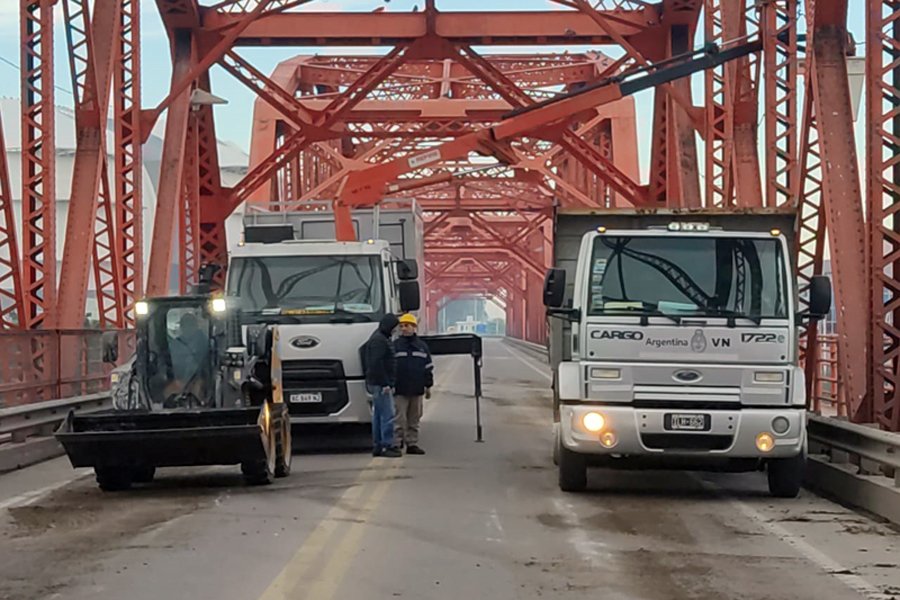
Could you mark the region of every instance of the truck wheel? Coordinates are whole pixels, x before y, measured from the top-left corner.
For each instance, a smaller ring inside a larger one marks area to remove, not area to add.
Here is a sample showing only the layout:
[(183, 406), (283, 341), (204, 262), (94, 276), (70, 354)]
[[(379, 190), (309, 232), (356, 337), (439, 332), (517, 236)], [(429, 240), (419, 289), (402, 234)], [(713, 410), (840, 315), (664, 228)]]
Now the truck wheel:
[(151, 466), (147, 466), (145, 467), (139, 467), (134, 469), (132, 478), (135, 483), (149, 483), (154, 480), (156, 467)]
[(585, 490), (587, 483), (587, 467), (585, 457), (566, 448), (560, 442), (558, 452), (558, 462), (559, 488), (565, 492), (579, 492)]
[(130, 489), (132, 482), (132, 473), (128, 470), (123, 468), (109, 467), (95, 467), (95, 472), (96, 480), (100, 489), (106, 492), (119, 491)]
[(276, 449), (276, 456), (275, 477), (286, 477), (290, 474), (292, 462), (292, 449), (291, 422), (286, 410), (284, 410), (281, 420), (281, 426), (278, 433), (278, 439)]
[(806, 456), (804, 452), (794, 457), (781, 459), (775, 459), (768, 461), (767, 468), (768, 486), (771, 496), (782, 498), (797, 498), (804, 478), (806, 462)]

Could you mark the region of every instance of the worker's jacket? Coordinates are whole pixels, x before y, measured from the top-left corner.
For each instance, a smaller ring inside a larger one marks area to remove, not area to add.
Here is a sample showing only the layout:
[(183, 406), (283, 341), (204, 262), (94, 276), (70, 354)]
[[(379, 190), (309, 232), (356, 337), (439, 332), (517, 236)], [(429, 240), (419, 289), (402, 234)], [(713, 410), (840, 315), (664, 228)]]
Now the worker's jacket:
[(400, 335), (395, 341), (394, 345), (396, 361), (396, 394), (406, 396), (419, 396), (424, 394), (425, 389), (433, 386), (433, 362), (429, 349), (425, 342), (415, 335), (409, 336)]

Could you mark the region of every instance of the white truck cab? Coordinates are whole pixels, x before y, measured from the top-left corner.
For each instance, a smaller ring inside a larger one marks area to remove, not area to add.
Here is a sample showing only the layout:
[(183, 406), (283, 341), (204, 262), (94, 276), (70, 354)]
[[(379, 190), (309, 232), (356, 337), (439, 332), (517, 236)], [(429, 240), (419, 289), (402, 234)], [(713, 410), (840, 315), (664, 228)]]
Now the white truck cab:
[[(560, 488), (571, 492), (586, 487), (586, 468), (590, 463), (622, 468), (671, 467), (753, 470), (767, 466), (771, 494), (795, 497), (802, 481), (806, 444), (806, 398), (804, 373), (799, 364), (798, 335), (801, 321), (827, 314), (830, 304), (830, 285), (826, 278), (817, 279), (811, 289), (810, 311), (800, 315), (795, 284), (793, 249), (783, 229), (769, 226), (773, 218), (752, 219), (738, 231), (682, 216), (664, 224), (643, 215), (634, 224), (642, 227), (596, 226), (582, 235), (577, 254), (570, 302), (565, 303), (566, 268), (548, 271), (544, 294), (549, 314), (564, 320), (570, 329), (566, 352), (555, 352), (556, 451)], [(551, 345), (564, 339), (551, 335)]]
[(281, 360), (281, 386), (293, 423), (318, 424), (371, 423), (371, 409), (363, 374), (360, 350), (385, 314), (418, 310), (420, 297), (416, 260), (398, 257), (390, 241), (373, 239), (350, 242), (316, 239), (295, 239), (296, 224), (245, 226), (245, 239), (231, 249), (226, 288), (231, 303), (239, 308), (245, 328), (262, 323), (279, 325), (278, 353)]

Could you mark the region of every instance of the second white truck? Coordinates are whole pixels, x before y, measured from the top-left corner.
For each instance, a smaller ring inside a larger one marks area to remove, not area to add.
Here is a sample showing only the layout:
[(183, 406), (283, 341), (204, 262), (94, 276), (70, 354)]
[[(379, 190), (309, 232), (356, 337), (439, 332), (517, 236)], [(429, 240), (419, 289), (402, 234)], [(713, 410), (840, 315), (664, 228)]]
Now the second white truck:
[(385, 314), (417, 311), (420, 304), (417, 255), (421, 252), (421, 217), (414, 206), (405, 211), (357, 211), (360, 242), (334, 242), (332, 215), (322, 212), (253, 213), (244, 217), (243, 240), (231, 249), (226, 287), (230, 302), (240, 309), (245, 330), (256, 324), (279, 323), (279, 354), (284, 398), (294, 424), (371, 423), (371, 410), (362, 370), (359, 350)]

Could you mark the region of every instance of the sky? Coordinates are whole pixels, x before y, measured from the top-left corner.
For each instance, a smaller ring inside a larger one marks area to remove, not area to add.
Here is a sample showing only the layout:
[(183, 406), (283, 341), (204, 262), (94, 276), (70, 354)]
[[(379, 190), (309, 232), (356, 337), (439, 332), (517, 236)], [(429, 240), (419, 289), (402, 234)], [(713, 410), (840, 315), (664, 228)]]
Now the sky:
[[(154, 0), (142, 0), (142, 84), (143, 106), (147, 108), (155, 105), (165, 97), (169, 86), (171, 68), (168, 42)], [(212, 93), (229, 101), (227, 105), (215, 107), (217, 133), (220, 138), (233, 142), (245, 149), (249, 147), (253, 94), (239, 82), (216, 66), (212, 73)], [(13, 0), (0, 0), (0, 96), (20, 97), (18, 19), (18, 3)], [(350, 54), (384, 53), (385, 49), (359, 48), (301, 48), (241, 48), (238, 52), (264, 73), (269, 73), (281, 61), (296, 55), (321, 53)], [(305, 8), (311, 10), (368, 12), (380, 6), (391, 12), (410, 12), (415, 4), (422, 5), (422, 0), (341, 0), (315, 0)], [(438, 0), (438, 10), (543, 10), (559, 7), (548, 0), (490, 0)], [(58, 104), (71, 107), (73, 100), (68, 72), (61, 4), (57, 8), (54, 48), (56, 59), (57, 82), (56, 99)], [(651, 123), (650, 119), (638, 117), (638, 135), (641, 170), (646, 180)], [(850, 0), (849, 27), (858, 43), (864, 40), (864, 13), (862, 0)], [(638, 116), (652, 114), (652, 93), (647, 91), (635, 97)], [(533, 47), (529, 48), (506, 48), (501, 51), (534, 53), (561, 51), (559, 47)], [(696, 102), (702, 93), (702, 76), (694, 76)], [(595, 48), (612, 55), (618, 54), (614, 48)], [(573, 53), (589, 48), (568, 48)], [(862, 123), (861, 118), (857, 125), (858, 140)], [(201, 4), (211, 4), (210, 0), (201, 0)]]

